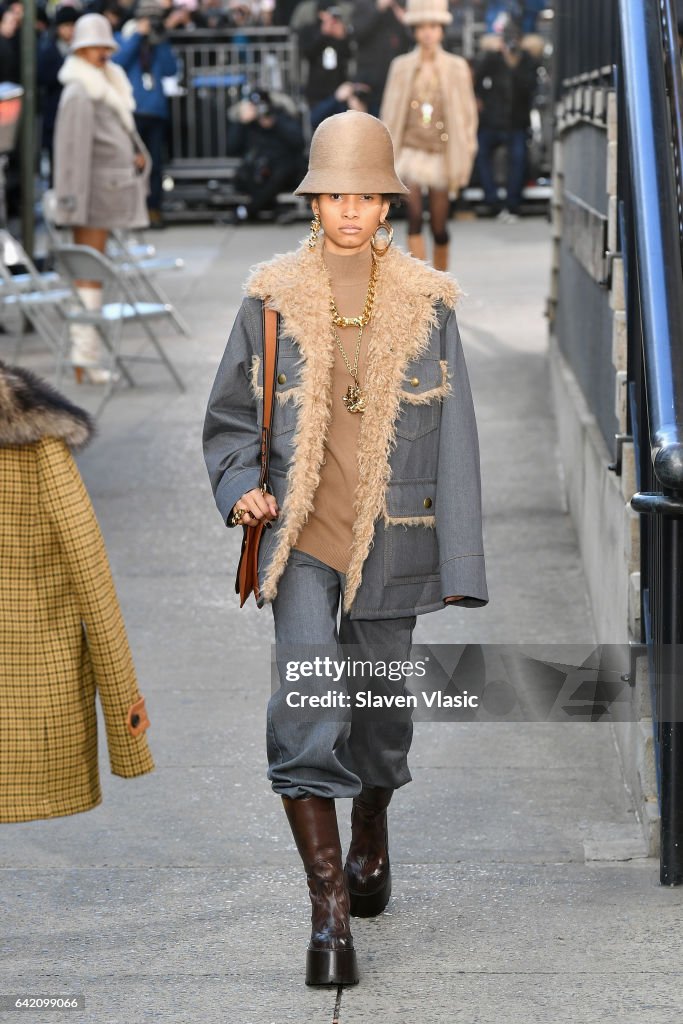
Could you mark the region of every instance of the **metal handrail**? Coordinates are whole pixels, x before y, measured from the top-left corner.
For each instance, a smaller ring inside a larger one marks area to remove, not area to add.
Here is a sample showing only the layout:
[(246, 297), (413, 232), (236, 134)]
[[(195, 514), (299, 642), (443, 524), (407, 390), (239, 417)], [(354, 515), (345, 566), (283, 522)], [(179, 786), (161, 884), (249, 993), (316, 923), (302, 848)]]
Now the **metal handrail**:
[(663, 50), (657, 0), (635, 3), (631, 0), (621, 0), (619, 6), (629, 153), (633, 186), (636, 245), (640, 279), (643, 326), (643, 355), (648, 406), (649, 440), (654, 473), (664, 488), (683, 494), (683, 346), (679, 343), (683, 332), (683, 270), (678, 219), (672, 216), (671, 197), (678, 194), (671, 154), (671, 126), (663, 60), (655, 58)]
[[(631, 395), (631, 424), (640, 467), (639, 482), (652, 490), (636, 492), (629, 503), (641, 516), (641, 626), (648, 649), (661, 821), (660, 882), (665, 885), (683, 885), (683, 646), (683, 408), (683, 255), (681, 227), (681, 156), (683, 141), (683, 83), (672, 33), (673, 9), (671, 0), (619, 0), (625, 140), (621, 191), (630, 229), (622, 238), (626, 261), (629, 331), (629, 391)], [(627, 217), (620, 218), (626, 231)]]

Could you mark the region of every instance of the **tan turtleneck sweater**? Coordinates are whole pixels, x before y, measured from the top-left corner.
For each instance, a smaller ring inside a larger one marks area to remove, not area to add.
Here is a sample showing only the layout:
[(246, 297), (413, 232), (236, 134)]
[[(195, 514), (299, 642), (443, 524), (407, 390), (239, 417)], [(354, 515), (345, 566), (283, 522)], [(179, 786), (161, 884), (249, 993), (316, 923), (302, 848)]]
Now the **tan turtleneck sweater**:
[[(332, 411), (325, 446), (324, 462), (321, 468), (319, 484), (314, 497), (313, 509), (301, 530), (294, 547), (311, 555), (343, 573), (347, 573), (355, 515), (353, 507), (358, 479), (357, 451), (362, 415), (350, 413), (343, 404), (343, 398), (353, 381), (336, 344), (332, 386)], [(337, 307), (342, 316), (356, 316), (361, 314), (365, 302), (371, 270), (372, 253), (369, 247), (365, 252), (346, 255), (323, 253)], [(350, 365), (353, 366), (359, 328), (336, 328)], [(358, 373), (359, 383), (363, 387), (372, 320), (364, 328), (359, 356)]]

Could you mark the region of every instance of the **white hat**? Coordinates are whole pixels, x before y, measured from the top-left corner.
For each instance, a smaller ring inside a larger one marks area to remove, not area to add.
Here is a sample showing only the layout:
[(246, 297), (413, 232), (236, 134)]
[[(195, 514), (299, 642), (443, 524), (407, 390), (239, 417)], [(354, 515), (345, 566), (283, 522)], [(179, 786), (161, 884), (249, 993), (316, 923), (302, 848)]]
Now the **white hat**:
[(71, 54), (82, 48), (93, 46), (109, 48), (113, 50), (118, 50), (119, 46), (113, 35), (111, 24), (107, 18), (97, 13), (82, 15), (75, 24), (74, 34), (70, 48)]
[(427, 23), (438, 23), (443, 25), (450, 24), (453, 19), (448, 7), (448, 0), (409, 0), (404, 17), (404, 23), (411, 26)]

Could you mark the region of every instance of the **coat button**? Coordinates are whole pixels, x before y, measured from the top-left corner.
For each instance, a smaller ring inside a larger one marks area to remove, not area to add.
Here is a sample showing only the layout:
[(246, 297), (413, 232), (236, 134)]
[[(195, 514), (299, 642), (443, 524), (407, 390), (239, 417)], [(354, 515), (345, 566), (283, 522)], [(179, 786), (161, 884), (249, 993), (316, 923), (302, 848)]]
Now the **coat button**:
[(424, 507), (428, 509), (429, 508), (431, 508), (432, 504), (432, 500), (430, 497), (426, 497), (423, 502)]
[(279, 384), (284, 384), (287, 380), (286, 374), (282, 373), (279, 373), (277, 379)]
[(418, 387), (420, 382), (419, 378), (417, 377), (413, 377), (410, 382), (413, 387)]

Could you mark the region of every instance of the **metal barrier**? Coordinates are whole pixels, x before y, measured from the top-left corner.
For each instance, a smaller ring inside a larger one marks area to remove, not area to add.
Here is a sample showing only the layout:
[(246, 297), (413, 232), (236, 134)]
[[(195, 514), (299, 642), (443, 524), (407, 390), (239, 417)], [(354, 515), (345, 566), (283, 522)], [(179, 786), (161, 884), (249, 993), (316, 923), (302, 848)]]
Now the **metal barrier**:
[(624, 155), (624, 222), (634, 225), (628, 236), (629, 366), (629, 394), (633, 434), (638, 440), (639, 491), (630, 503), (641, 514), (641, 587), (643, 634), (650, 658), (650, 677), (656, 684), (653, 696), (661, 818), (661, 884), (683, 885), (683, 666), (681, 659), (683, 639), (683, 349), (683, 271), (679, 198), (682, 144), (681, 111), (683, 84), (675, 34), (676, 18), (673, 0), (644, 0), (641, 5), (622, 0), (620, 8), (623, 72), (620, 90), (626, 113), (628, 150)]
[(231, 188), (223, 189), (220, 184), (231, 182), (239, 160), (227, 157), (230, 108), (240, 100), (244, 86), (263, 88), (287, 98), (295, 112), (306, 122), (297, 38), (287, 27), (250, 28), (243, 29), (181, 31), (170, 33), (170, 40), (181, 66), (179, 95), (170, 97), (169, 159), (166, 169), (176, 197), (188, 196), (192, 200), (225, 201), (231, 194)]
[[(677, 48), (675, 0), (608, 0), (596, 5), (594, 0), (567, 0), (558, 6), (556, 21), (556, 97), (564, 101), (573, 96), (576, 122), (587, 122), (589, 136), (591, 119), (575, 101), (588, 86), (617, 91), (617, 253), (605, 253), (607, 269), (614, 254), (623, 256), (628, 345), (627, 364), (627, 433), (616, 440), (633, 439), (638, 491), (631, 499), (631, 507), (640, 513), (641, 642), (647, 645), (661, 822), (660, 882), (664, 885), (683, 885), (683, 553), (683, 227), (681, 161), (683, 150), (683, 82)], [(611, 467), (619, 472), (620, 456)]]

